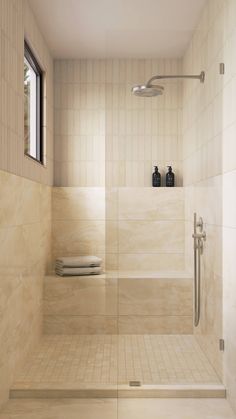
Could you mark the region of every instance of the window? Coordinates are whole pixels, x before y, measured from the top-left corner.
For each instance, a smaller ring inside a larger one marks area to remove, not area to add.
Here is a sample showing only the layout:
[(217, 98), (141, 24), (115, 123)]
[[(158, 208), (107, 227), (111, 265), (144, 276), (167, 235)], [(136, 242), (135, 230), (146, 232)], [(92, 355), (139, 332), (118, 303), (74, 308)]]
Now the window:
[(25, 154), (43, 164), (43, 140), (42, 136), (43, 114), (43, 72), (30, 48), (25, 41), (24, 54), (24, 134)]

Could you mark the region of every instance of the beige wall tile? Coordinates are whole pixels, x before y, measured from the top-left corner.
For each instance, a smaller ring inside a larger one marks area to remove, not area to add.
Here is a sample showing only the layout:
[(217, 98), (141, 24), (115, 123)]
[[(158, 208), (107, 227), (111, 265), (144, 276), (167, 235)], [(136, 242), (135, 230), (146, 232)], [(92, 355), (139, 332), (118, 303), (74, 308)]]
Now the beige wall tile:
[(148, 221), (140, 220), (138, 221), (131, 220), (127, 221), (119, 221), (119, 251), (122, 253), (154, 253), (171, 252), (175, 253), (183, 249), (184, 241), (184, 223), (181, 221)]
[(3, 201), (0, 218), (0, 239), (1, 245), (0, 268), (0, 311), (1, 315), (0, 326), (1, 345), (0, 352), (1, 361), (0, 366), (0, 404), (7, 400), (9, 388), (13, 381), (15, 375), (34, 347), (38, 344), (42, 331), (42, 304), (43, 278), (51, 261), (51, 192), (50, 187), (4, 172), (0, 172), (0, 190)]
[(110, 188), (106, 187), (105, 192), (105, 216), (106, 220), (117, 220), (118, 216), (118, 188)]
[(183, 251), (178, 253), (168, 253), (148, 254), (144, 253), (134, 254), (125, 254), (119, 253), (119, 270), (122, 271), (133, 270), (133, 271), (137, 270), (144, 271), (176, 271), (185, 269), (185, 256)]
[[(218, 338), (222, 336), (222, 287), (224, 291), (224, 331), (227, 347), (225, 358), (225, 379), (231, 401), (235, 406), (234, 365), (235, 347), (232, 318), (234, 318), (234, 266), (235, 208), (234, 195), (235, 173), (226, 173), (235, 169), (234, 152), (236, 68), (235, 63), (235, 7), (234, 2), (208, 1), (183, 61), (184, 72), (194, 73), (206, 69), (206, 81), (204, 85), (188, 81), (183, 85), (183, 119), (181, 123), (182, 89), (178, 83), (167, 84), (165, 95), (158, 100), (152, 99), (148, 102), (130, 95), (130, 85), (146, 79), (152, 72), (181, 72), (181, 60), (101, 60), (57, 61), (55, 67), (55, 116), (56, 146), (55, 184), (59, 186), (83, 186), (86, 190), (63, 189), (64, 196), (58, 196), (56, 189), (54, 198), (56, 219), (53, 226), (54, 256), (89, 252), (107, 255), (108, 267), (123, 269), (183, 269), (183, 253), (184, 237), (186, 244), (186, 267), (192, 268), (192, 215), (195, 210), (203, 216), (207, 235), (203, 258), (202, 317), (197, 339), (209, 358), (214, 359), (216, 369), (220, 372), (222, 362), (218, 349)], [(1, 42), (4, 52), (1, 69), (1, 104), (0, 108), (1, 138), (0, 169), (44, 183), (52, 184), (53, 149), (52, 145), (53, 125), (53, 110), (52, 61), (26, 1), (11, 1), (1, 3), (2, 16), (8, 15), (11, 20), (1, 19)], [(28, 342), (27, 350), (38, 335), (40, 312), (40, 286), (43, 274), (50, 261), (50, 218), (45, 216), (50, 210), (50, 191), (38, 184), (1, 173), (0, 186), (4, 198), (0, 213), (0, 230), (3, 301), (1, 311), (9, 313), (10, 325), (1, 324), (2, 330), (12, 329), (9, 339), (14, 366), (23, 355), (20, 348), (23, 339), (33, 325), (36, 332)], [(47, 149), (47, 168), (40, 167), (23, 155), (22, 99), (21, 71), (16, 70), (20, 64), (24, 29), (47, 71), (47, 94), (48, 102), (46, 119)], [(150, 185), (152, 168), (157, 159), (163, 171), (165, 165), (172, 161), (179, 185), (182, 180), (182, 157), (184, 184), (190, 188), (186, 197), (185, 235), (182, 222), (172, 220), (182, 220), (182, 198), (170, 199), (165, 190), (157, 191), (162, 198), (157, 203), (155, 190), (143, 188)], [(125, 316), (121, 320), (121, 330), (154, 330), (176, 332), (190, 330), (190, 315), (186, 319), (185, 327), (181, 330), (180, 317), (172, 319), (161, 319), (148, 316), (144, 319)], [(68, 319), (53, 317), (47, 320), (47, 330), (66, 330), (67, 324), (74, 331), (113, 330), (115, 320), (79, 316), (70, 325)], [(104, 217), (104, 198), (100, 200), (100, 191), (88, 187), (135, 187), (131, 190), (110, 190), (106, 203), (106, 217)], [(223, 56), (227, 70), (224, 77), (218, 75), (218, 65)], [(34, 300), (37, 310), (30, 305), (25, 312), (19, 301)], [(6, 397), (6, 362), (2, 374), (4, 385), (2, 393)], [(13, 18), (21, 23), (12, 31)], [(16, 304), (16, 318), (10, 308)], [(3, 347), (3, 361), (9, 347)], [(181, 133), (183, 128), (183, 157)], [(221, 173), (225, 172), (223, 184)], [(221, 260), (223, 249), (223, 266)], [(122, 221), (117, 223), (118, 216)]]
[(117, 279), (107, 279), (103, 277), (90, 277), (82, 278), (76, 277), (64, 278), (49, 276), (45, 278), (44, 287), (44, 315), (51, 315), (73, 316), (80, 315), (117, 315)]
[[(0, 94), (0, 190), (1, 194), (0, 225), (1, 255), (0, 268), (0, 288), (2, 297), (0, 303), (0, 334), (1, 338), (0, 357), (0, 405), (7, 400), (9, 388), (17, 372), (32, 350), (38, 343), (42, 330), (42, 291), (43, 277), (50, 262), (51, 250), (51, 192), (49, 187), (39, 184), (53, 185), (53, 62), (30, 8), (27, 0), (10, 0), (0, 2), (0, 39), (1, 45)], [(24, 35), (26, 37), (38, 58), (45, 72), (46, 82), (46, 88), (44, 92), (45, 110), (44, 120), (45, 166), (40, 165), (24, 155), (24, 148), (23, 81)]]
[(184, 220), (184, 193), (183, 188), (175, 188), (171, 189), (161, 188), (119, 188), (119, 219), (144, 220)]
[(193, 330), (192, 320), (192, 316), (141, 316), (137, 315), (133, 316), (124, 315), (120, 315), (118, 319), (118, 333), (121, 334), (191, 334)]
[(173, 72), (181, 67), (181, 60), (140, 60), (121, 59), (117, 60), (102, 60), (106, 70), (101, 78), (101, 60), (56, 60), (54, 72), (55, 78), (55, 141), (56, 147), (55, 180), (57, 186), (151, 186), (152, 165), (158, 163), (166, 171), (165, 166), (170, 162), (175, 166), (178, 186), (182, 184), (181, 126), (180, 117), (182, 94), (181, 84), (177, 82), (166, 83), (166, 94), (159, 98), (146, 100), (132, 96), (130, 92), (132, 85), (148, 78), (153, 73), (166, 69)]
[(49, 334), (117, 334), (117, 316), (97, 316), (93, 315), (89, 316), (75, 316), (49, 315), (44, 317), (44, 333)]
[(52, 228), (53, 257), (64, 256), (89, 255), (99, 255), (105, 253), (105, 222), (96, 220), (86, 220), (82, 221), (78, 220), (79, 221), (54, 221)]
[[(106, 254), (106, 269), (134, 270), (140, 269), (147, 270), (184, 270), (183, 225), (181, 221), (184, 217), (184, 204), (183, 190), (179, 188), (168, 190), (161, 190), (155, 191), (150, 188), (107, 188), (104, 195), (104, 188), (90, 188), (71, 187), (67, 188), (53, 188), (53, 254), (55, 258), (60, 255), (68, 255), (80, 253), (93, 253)], [(166, 241), (166, 234), (172, 237)], [(171, 210), (173, 204), (176, 210)], [(158, 257), (154, 256), (158, 252)]]
[[(41, 183), (53, 185), (53, 173), (52, 169), (53, 165), (53, 62), (30, 8), (27, 0), (19, 0), (17, 8), (15, 1), (11, 0), (8, 2), (1, 2), (1, 15), (3, 18), (0, 23), (1, 27), (1, 42), (2, 46), (1, 53), (2, 70), (0, 74), (1, 84), (1, 109), (0, 122), (1, 138), (0, 147), (1, 151), (0, 156), (0, 169), (22, 176)], [(46, 134), (44, 139), (46, 152), (45, 167), (24, 156), (23, 99), (23, 47), (24, 35), (34, 51), (45, 73), (46, 85), (44, 93), (44, 98), (46, 102), (44, 117), (44, 134)], [(18, 22), (17, 26), (14, 22)]]
[(117, 221), (113, 221), (109, 220), (107, 221), (106, 222), (106, 228), (105, 232), (106, 238), (105, 236), (106, 244), (106, 252), (117, 254), (118, 252), (118, 223)]
[(106, 272), (107, 271), (118, 271), (118, 254), (116, 253), (109, 253), (108, 249), (106, 252), (105, 259)]
[(192, 316), (192, 280), (179, 278), (173, 279), (145, 279), (119, 279), (119, 299), (119, 315), (148, 315), (152, 316), (156, 315), (163, 316)]
[(28, 419), (32, 417), (32, 411), (35, 411), (35, 419), (49, 419), (49, 414), (53, 415), (59, 419), (64, 419), (65, 415), (69, 415), (71, 419), (77, 419), (80, 415), (87, 419), (96, 416), (97, 419), (102, 419), (105, 417), (112, 419), (142, 419), (146, 414), (151, 419), (167, 419), (182, 419), (187, 416), (190, 419), (198, 419), (200, 414), (202, 419), (207, 419), (209, 415), (217, 419), (234, 419), (235, 417), (227, 401), (223, 399), (207, 399), (199, 398), (195, 399), (187, 398), (178, 399), (150, 398), (146, 399), (138, 398), (101, 399), (97, 398), (88, 400), (80, 399), (46, 400), (11, 400), (4, 408), (0, 417), (2, 419), (6, 419), (11, 415), (17, 415), (18, 419)]
[(105, 192), (104, 188), (77, 188), (68, 187), (66, 188), (53, 188), (53, 220), (86, 220), (90, 219), (103, 220), (105, 219)]
[(23, 417), (27, 419), (31, 418), (34, 411), (35, 419), (48, 419), (50, 415), (62, 419), (65, 415), (69, 415), (70, 419), (76, 419), (77, 417), (82, 415), (85, 419), (89, 419), (96, 414), (96, 419), (103, 419), (105, 415), (111, 419), (117, 419), (117, 399), (106, 399), (97, 398), (88, 400), (80, 399), (75, 400), (71, 399), (43, 400), (12, 400), (5, 406), (3, 411), (0, 416), (1, 419), (6, 419), (6, 415), (17, 415), (19, 419)]
[(218, 399), (206, 399), (200, 398), (196, 399), (186, 398), (184, 399), (176, 399), (172, 400), (168, 399), (151, 399), (147, 400), (143, 399), (120, 399), (118, 403), (119, 419), (141, 419), (146, 415), (151, 419), (157, 418), (174, 419), (181, 419), (185, 417), (191, 419), (197, 419), (200, 415), (202, 419), (207, 419), (210, 415), (216, 419), (222, 419), (226, 418), (233, 419), (234, 415), (227, 401)]

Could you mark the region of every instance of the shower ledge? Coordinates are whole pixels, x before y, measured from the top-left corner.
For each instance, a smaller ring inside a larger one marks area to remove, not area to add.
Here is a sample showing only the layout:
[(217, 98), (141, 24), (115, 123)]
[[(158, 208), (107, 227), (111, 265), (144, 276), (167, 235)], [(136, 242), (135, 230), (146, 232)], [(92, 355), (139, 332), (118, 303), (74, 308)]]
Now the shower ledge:
[[(118, 278), (122, 278), (139, 279), (145, 278), (164, 279), (192, 279), (192, 277), (191, 273), (184, 271), (151, 271), (153, 270), (145, 271), (140, 270), (138, 271), (133, 271), (129, 270), (131, 271), (117, 271), (117, 274)], [(107, 275), (109, 277), (110, 273), (108, 270)], [(112, 273), (111, 273), (112, 276), (114, 274)]]
[(46, 280), (53, 278), (61, 279), (65, 278), (69, 280), (70, 278), (79, 279), (84, 278), (91, 279), (91, 278), (100, 280), (108, 278), (115, 278), (138, 279), (187, 279), (192, 280), (193, 276), (190, 272), (184, 271), (156, 271), (150, 270), (146, 271), (142, 270), (135, 271), (131, 270), (129, 271), (109, 270), (100, 275), (73, 276), (68, 276), (62, 277), (57, 275), (53, 272), (45, 276)]

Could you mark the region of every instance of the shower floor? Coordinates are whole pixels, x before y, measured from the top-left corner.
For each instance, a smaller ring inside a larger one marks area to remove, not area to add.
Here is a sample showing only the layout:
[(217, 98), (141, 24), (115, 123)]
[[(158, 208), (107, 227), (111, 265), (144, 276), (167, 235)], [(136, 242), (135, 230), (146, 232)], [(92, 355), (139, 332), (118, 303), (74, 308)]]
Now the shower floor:
[[(45, 335), (39, 347), (28, 361), (12, 388), (10, 393), (11, 397), (38, 396), (37, 391), (62, 390), (66, 391), (75, 390), (111, 391), (109, 397), (113, 397), (115, 389), (127, 390), (130, 381), (140, 381), (141, 387), (133, 389), (137, 391), (144, 389), (155, 390), (156, 386), (164, 385), (163, 389), (166, 389), (168, 385), (173, 386), (190, 385), (190, 389), (195, 385), (200, 389), (209, 387), (223, 391), (220, 381), (212, 366), (200, 348), (193, 335), (59, 335)], [(82, 392), (81, 397), (86, 394)]]

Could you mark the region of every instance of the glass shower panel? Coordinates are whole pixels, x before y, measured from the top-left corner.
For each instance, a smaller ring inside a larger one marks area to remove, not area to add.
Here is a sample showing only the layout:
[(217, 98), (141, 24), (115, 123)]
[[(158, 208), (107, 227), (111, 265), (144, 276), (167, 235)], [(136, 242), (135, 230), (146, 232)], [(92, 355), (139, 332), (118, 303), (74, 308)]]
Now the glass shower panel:
[[(191, 198), (191, 192), (183, 188), (181, 150), (179, 117), (182, 105), (182, 85), (177, 81), (165, 82), (165, 94), (157, 98), (140, 98), (132, 96), (130, 92), (132, 85), (146, 79), (154, 73), (165, 72), (165, 65), (168, 70), (168, 61), (163, 63), (157, 60), (108, 60), (106, 78), (106, 125), (105, 158), (106, 220), (106, 271), (116, 290), (116, 331), (118, 416), (122, 418), (119, 399), (128, 397), (161, 397), (163, 390), (173, 394), (177, 388), (188, 393), (190, 387), (208, 384), (214, 386), (221, 383), (214, 367), (207, 358), (201, 338), (203, 332), (201, 328), (197, 331), (193, 329), (193, 298), (192, 230), (190, 210), (194, 204)], [(172, 164), (176, 177), (176, 188), (166, 188), (164, 183), (166, 166)], [(155, 163), (159, 166), (162, 176), (162, 188), (151, 187), (151, 176)], [(179, 70), (178, 61), (173, 62), (172, 70), (175, 75)], [(203, 290), (209, 305), (209, 294), (205, 292), (203, 283)], [(206, 325), (203, 312), (202, 326)]]

